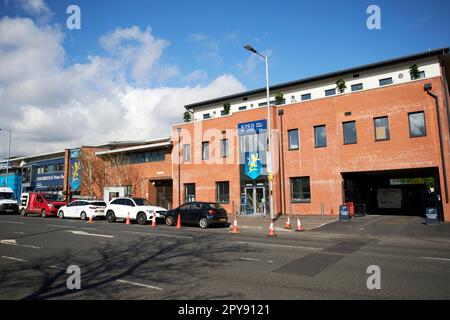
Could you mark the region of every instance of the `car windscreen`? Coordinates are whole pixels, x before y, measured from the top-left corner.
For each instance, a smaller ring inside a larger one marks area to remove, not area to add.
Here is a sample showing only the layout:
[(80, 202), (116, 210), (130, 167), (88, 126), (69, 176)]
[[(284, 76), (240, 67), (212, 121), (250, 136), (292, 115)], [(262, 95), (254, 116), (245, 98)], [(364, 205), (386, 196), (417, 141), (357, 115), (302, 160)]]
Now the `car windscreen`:
[(44, 194), (44, 198), (49, 201), (63, 201), (63, 200), (62, 196), (61, 196), (57, 194)]
[(106, 207), (106, 203), (104, 202), (90, 202), (92, 203), (88, 203), (92, 206), (101, 206)]
[(141, 198), (133, 198), (133, 199), (137, 206), (150, 206), (152, 205), (148, 200)]
[(15, 198), (14, 193), (8, 192), (0, 192), (0, 200), (15, 200)]

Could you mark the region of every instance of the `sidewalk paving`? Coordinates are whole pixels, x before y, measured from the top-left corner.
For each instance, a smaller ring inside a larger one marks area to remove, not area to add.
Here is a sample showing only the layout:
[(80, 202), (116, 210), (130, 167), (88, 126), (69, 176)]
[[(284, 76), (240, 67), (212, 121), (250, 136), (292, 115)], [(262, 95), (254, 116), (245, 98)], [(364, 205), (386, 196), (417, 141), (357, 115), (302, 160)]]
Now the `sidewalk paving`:
[[(238, 228), (241, 229), (251, 229), (251, 230), (268, 232), (270, 223), (270, 216), (246, 215), (238, 215), (237, 218)], [(316, 229), (324, 225), (334, 222), (338, 221), (338, 217), (336, 215), (333, 219), (328, 215), (323, 218), (319, 215), (300, 215), (301, 224), (306, 231)], [(285, 224), (287, 221), (287, 215), (282, 215), (277, 218), (274, 222), (274, 230), (277, 232), (294, 232), (297, 226), (297, 216), (295, 215), (292, 217), (290, 223), (292, 227), (291, 229), (285, 229)], [(229, 215), (229, 219), (230, 227), (231, 228), (234, 221), (234, 215)]]

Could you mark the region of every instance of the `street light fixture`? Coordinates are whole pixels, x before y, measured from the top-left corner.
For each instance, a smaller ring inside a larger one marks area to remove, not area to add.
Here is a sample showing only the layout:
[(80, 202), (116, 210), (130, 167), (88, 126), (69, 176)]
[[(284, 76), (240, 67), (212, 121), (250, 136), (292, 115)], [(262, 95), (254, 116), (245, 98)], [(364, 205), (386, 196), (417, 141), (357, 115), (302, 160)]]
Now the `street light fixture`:
[(8, 152), (7, 164), (6, 168), (5, 181), (5, 187), (8, 187), (8, 183), (9, 167), (10, 156), (11, 142), (11, 138), (12, 132), (11, 130), (7, 130), (0, 128), (0, 131), (8, 132), (9, 134)]
[(269, 190), (270, 212), (270, 216), (272, 220), (274, 219), (273, 200), (273, 182), (272, 167), (271, 150), (272, 146), (271, 139), (271, 123), (270, 106), (269, 77), (268, 60), (268, 56), (264, 55), (260, 53), (250, 45), (247, 45), (243, 47), (249, 51), (260, 56), (265, 59), (266, 73), (266, 87), (267, 109), (267, 127), (268, 137), (267, 160), (267, 166), (269, 185)]
[(178, 207), (182, 206), (181, 205), (181, 162), (180, 137), (181, 128), (179, 127), (177, 128), (178, 136)]

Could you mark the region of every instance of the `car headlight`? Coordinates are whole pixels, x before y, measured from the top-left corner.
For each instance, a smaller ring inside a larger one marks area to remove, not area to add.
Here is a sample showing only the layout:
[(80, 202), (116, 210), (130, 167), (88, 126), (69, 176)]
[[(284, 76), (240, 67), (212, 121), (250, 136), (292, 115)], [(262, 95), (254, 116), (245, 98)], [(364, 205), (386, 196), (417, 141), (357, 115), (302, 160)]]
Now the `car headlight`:
[(150, 210), (147, 210), (148, 213), (153, 214), (154, 214), (154, 211)]
[(49, 209), (50, 208), (54, 208), (54, 205), (52, 204), (48, 204)]

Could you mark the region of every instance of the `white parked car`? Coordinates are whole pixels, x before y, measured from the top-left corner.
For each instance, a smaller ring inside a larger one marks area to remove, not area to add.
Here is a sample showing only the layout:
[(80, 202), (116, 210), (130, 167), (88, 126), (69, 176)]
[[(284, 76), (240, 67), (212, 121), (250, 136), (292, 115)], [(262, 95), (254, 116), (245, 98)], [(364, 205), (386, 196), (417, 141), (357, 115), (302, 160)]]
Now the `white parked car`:
[(110, 201), (105, 210), (106, 214), (106, 220), (109, 222), (113, 222), (117, 219), (126, 219), (129, 213), (130, 220), (135, 220), (141, 225), (145, 224), (149, 221), (153, 221), (155, 219), (165, 218), (166, 209), (158, 206), (153, 206), (148, 200), (141, 198), (136, 198), (120, 197), (122, 198), (117, 198)]
[(102, 201), (96, 200), (75, 200), (65, 206), (61, 207), (58, 211), (58, 217), (62, 219), (63, 218), (79, 218), (82, 220), (86, 220), (92, 217), (93, 219), (99, 217), (105, 217), (105, 213), (106, 203)]

